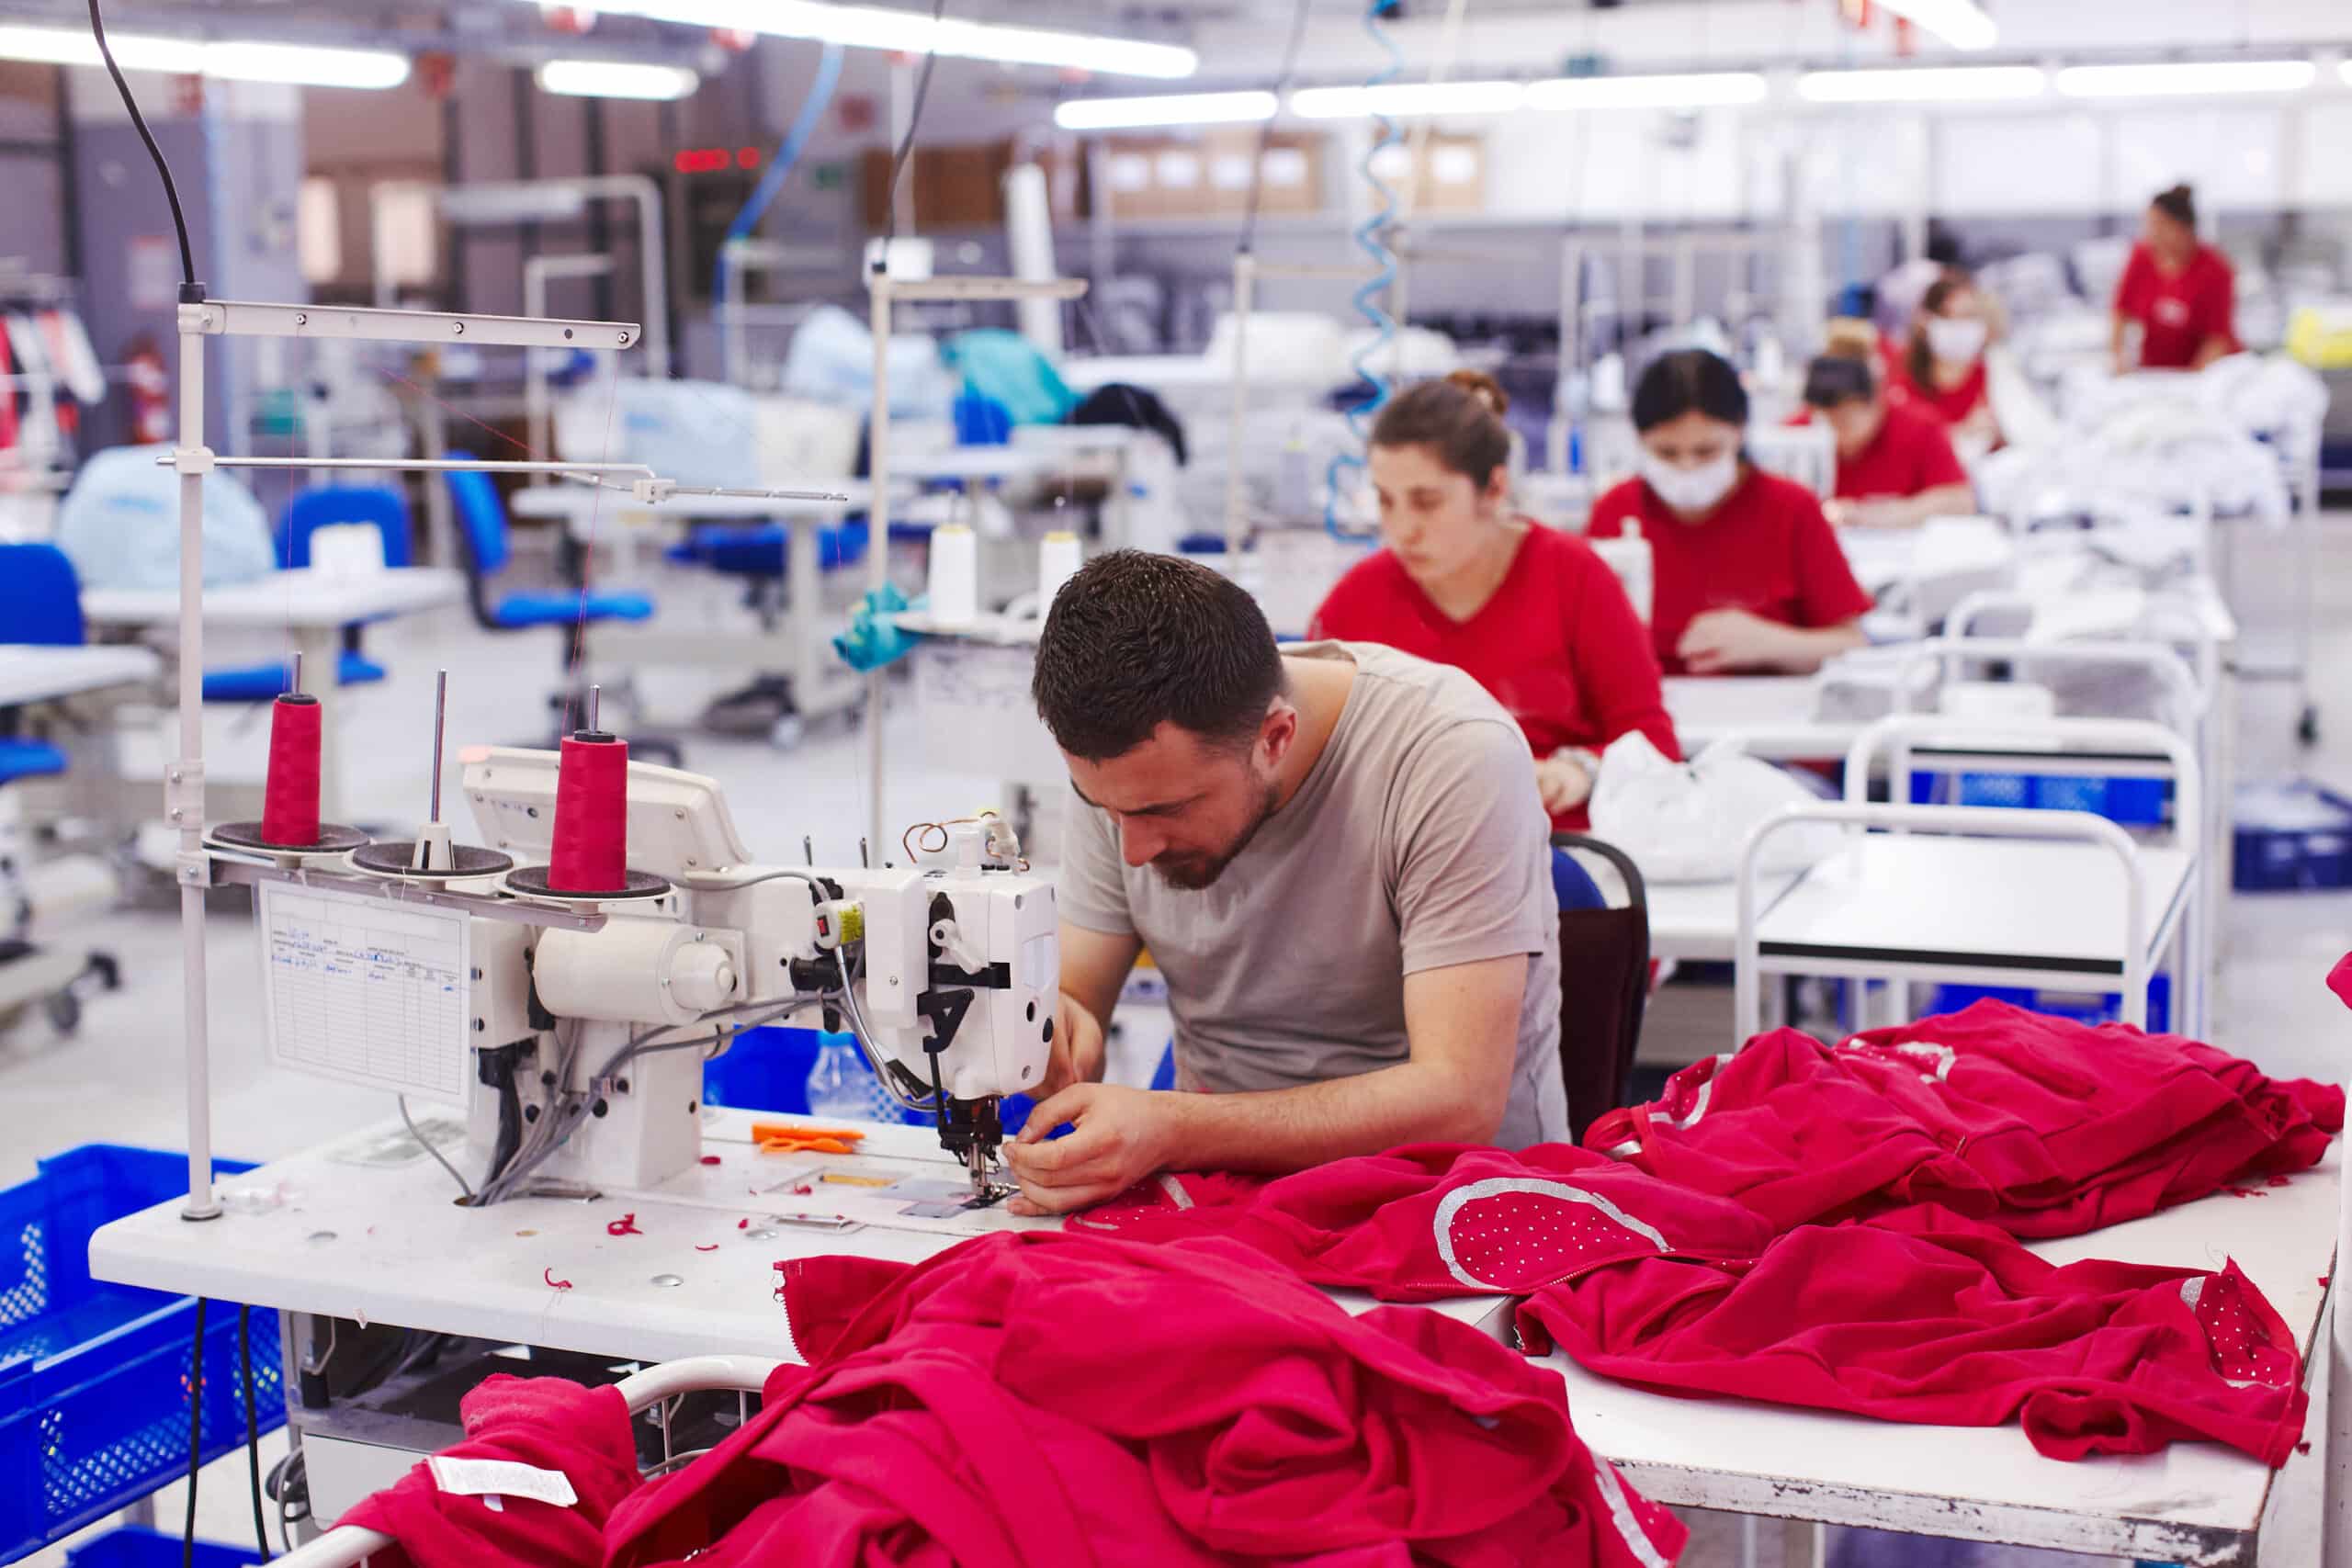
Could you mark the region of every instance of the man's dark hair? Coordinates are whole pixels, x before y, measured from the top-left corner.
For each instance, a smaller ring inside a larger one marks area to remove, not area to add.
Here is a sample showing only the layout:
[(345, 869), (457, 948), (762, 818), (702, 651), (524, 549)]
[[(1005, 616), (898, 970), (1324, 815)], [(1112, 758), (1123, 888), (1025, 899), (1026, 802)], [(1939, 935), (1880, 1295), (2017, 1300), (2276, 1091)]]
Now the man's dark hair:
[(1201, 565), (1177, 557), (1120, 549), (1091, 560), (1058, 591), (1047, 615), (1036, 656), (1032, 691), (1041, 716), (1063, 751), (1094, 763), (1123, 755), (1150, 737), (1162, 721), (1172, 723), (1215, 744), (1243, 747), (1251, 740), (1285, 679), (1275, 638), (1256, 601), (1238, 584)]

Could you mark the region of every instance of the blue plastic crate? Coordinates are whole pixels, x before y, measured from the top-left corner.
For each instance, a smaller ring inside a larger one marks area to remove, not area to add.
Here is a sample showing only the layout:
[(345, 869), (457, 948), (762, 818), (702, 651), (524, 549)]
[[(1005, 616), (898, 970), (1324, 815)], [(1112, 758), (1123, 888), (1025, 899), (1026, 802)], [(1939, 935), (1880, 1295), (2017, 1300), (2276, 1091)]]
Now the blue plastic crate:
[(1911, 774), (1911, 803), (2027, 809), (2084, 811), (2126, 826), (2157, 826), (2166, 821), (2170, 783), (2164, 779), (2109, 778), (2002, 773), (1965, 773), (1949, 774), (1917, 770)]
[(2239, 891), (2328, 890), (2352, 886), (2352, 801), (2303, 779), (2282, 784), (2249, 784), (2241, 787), (2235, 803), (2233, 886)]
[[(67, 1551), (68, 1568), (182, 1568), (182, 1542), (179, 1536), (141, 1527), (123, 1526)], [(251, 1568), (262, 1561), (254, 1550), (200, 1540), (195, 1543), (193, 1568)]]
[[(196, 1305), (191, 1298), (94, 1281), (86, 1268), (89, 1235), (101, 1225), (185, 1192), (187, 1160), (181, 1154), (92, 1144), (42, 1161), (34, 1180), (0, 1192), (0, 1562), (102, 1519), (183, 1473), (187, 1463), (191, 1342)], [(199, 1447), (207, 1461), (242, 1447), (245, 1439), (235, 1303), (213, 1303), (207, 1314)], [(265, 1432), (283, 1424), (277, 1315), (259, 1309), (251, 1315), (256, 1413)], [(220, 1175), (250, 1169), (250, 1165), (218, 1161)]]
[[(1981, 999), (2003, 1000), (2024, 1010), (2089, 1025), (2112, 1021), (2120, 1017), (2120, 993), (2109, 993), (2100, 997), (2080, 992), (1945, 985), (1935, 987), (1928, 1011), (1936, 1015), (1956, 1012)], [(2167, 1032), (2169, 1024), (2171, 976), (2159, 973), (2152, 977), (2149, 988), (2147, 1030), (2151, 1032)]]

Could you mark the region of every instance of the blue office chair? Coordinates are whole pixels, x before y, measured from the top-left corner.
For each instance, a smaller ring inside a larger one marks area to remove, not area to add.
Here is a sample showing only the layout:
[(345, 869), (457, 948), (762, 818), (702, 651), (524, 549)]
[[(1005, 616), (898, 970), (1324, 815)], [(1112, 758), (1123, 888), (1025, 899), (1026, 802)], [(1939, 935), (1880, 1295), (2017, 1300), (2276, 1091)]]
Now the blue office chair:
[[(79, 646), (85, 641), (86, 627), (80, 605), (78, 578), (64, 551), (48, 543), (0, 544), (0, 642), (51, 646)], [(65, 752), (45, 739), (16, 734), (17, 720), (14, 710), (0, 709), (0, 787), (21, 780), (62, 775), (70, 764)], [(72, 1033), (80, 1020), (80, 988), (86, 979), (111, 990), (119, 987), (119, 964), (110, 953), (92, 952), (82, 974), (45, 998), (44, 1007), (59, 1034)], [(6, 933), (14, 917), (0, 909), (0, 965), (18, 961), (39, 951), (29, 942)]]
[[(1586, 835), (1562, 832), (1552, 835), (1551, 866), (1559, 908), (1559, 945), (1562, 991), (1560, 1051), (1570, 1116), (1571, 1142), (1579, 1142), (1599, 1115), (1628, 1103), (1650, 981), (1650, 942), (1645, 885), (1636, 863), (1617, 847)], [(1626, 903), (1611, 907), (1591, 875), (1569, 855), (1571, 849), (1594, 854), (1610, 863), (1625, 888)]]
[[(85, 641), (85, 626), (79, 603), (79, 581), (69, 558), (53, 544), (29, 543), (0, 546), (0, 642), (76, 647)], [(12, 736), (13, 723), (0, 723), (0, 784), (28, 778), (64, 773), (69, 762), (63, 751), (46, 741)]]
[[(501, 634), (543, 627), (592, 626), (602, 622), (644, 622), (651, 617), (655, 604), (644, 594), (628, 592), (519, 591), (494, 597), (491, 580), (505, 570), (512, 558), (506, 511), (488, 473), (459, 468), (444, 472), (457, 516), (458, 542), (469, 582), (470, 603), (476, 621), (486, 630)], [(579, 705), (586, 649), (584, 635), (560, 641), (563, 688), (551, 701), (560, 710)], [(683, 758), (674, 739), (633, 734), (629, 741), (636, 753), (676, 766)], [(452, 448), (447, 456), (461, 462), (476, 460), (472, 453)]]
[[(311, 538), (321, 527), (342, 525), (373, 525), (381, 536), (383, 565), (391, 569), (411, 565), (411, 522), (408, 509), (398, 491), (381, 487), (323, 487), (299, 492), (288, 505), (275, 539), (281, 569), (302, 569), (311, 565)], [(207, 702), (257, 703), (271, 701), (290, 683), (290, 671), (283, 660), (206, 671), (202, 694)], [(380, 682), (388, 677), (385, 666), (366, 657), (361, 645), (362, 626), (356, 624), (344, 627), (344, 647), (338, 661), (336, 684), (345, 687)]]

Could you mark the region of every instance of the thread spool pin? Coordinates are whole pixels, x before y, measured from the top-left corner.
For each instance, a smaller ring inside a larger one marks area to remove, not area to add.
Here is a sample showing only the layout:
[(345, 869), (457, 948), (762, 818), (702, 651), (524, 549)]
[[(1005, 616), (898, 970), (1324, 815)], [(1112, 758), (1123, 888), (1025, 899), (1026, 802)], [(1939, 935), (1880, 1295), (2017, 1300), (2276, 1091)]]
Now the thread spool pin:
[(292, 653), (290, 662), (290, 679), (288, 690), (290, 694), (301, 694), (303, 688), (303, 653), (298, 649)]
[(601, 685), (592, 685), (589, 692), (587, 713), (587, 728), (591, 732), (599, 730), (599, 724), (601, 699)]
[(429, 821), (436, 823), (441, 820), (447, 671), (444, 669), (437, 671), (432, 751), (433, 761), (431, 780)]

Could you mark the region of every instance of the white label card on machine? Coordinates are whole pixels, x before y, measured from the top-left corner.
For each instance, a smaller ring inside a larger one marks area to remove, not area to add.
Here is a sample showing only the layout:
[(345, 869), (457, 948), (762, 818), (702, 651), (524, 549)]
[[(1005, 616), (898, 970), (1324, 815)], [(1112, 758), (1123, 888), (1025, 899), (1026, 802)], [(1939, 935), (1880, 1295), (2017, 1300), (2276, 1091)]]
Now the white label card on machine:
[(439, 1491), (455, 1495), (482, 1495), (526, 1498), (559, 1506), (574, 1506), (579, 1500), (571, 1483), (562, 1472), (513, 1461), (453, 1458), (435, 1454), (426, 1461)]
[(445, 1103), (464, 1104), (469, 1044), (469, 917), (461, 911), (402, 905), (380, 897), (265, 882), (257, 901), (265, 1002), (262, 1022), (272, 1065)]

